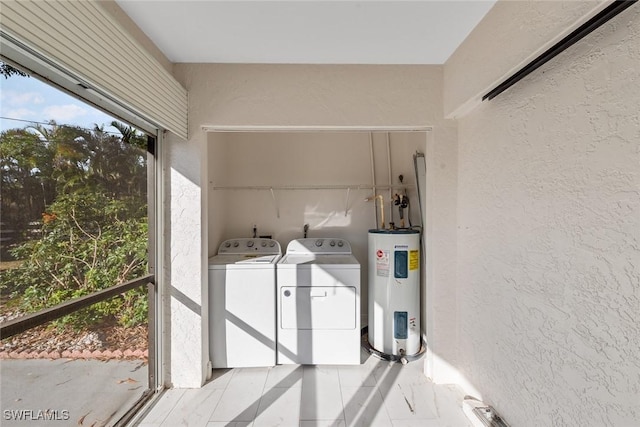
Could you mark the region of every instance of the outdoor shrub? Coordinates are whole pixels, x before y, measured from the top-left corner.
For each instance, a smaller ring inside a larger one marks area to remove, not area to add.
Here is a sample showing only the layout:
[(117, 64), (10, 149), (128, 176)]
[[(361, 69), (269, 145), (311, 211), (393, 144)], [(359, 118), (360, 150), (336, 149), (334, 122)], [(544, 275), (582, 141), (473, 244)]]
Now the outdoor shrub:
[[(42, 224), (42, 239), (25, 242), (13, 251), (15, 258), (24, 260), (21, 266), (2, 278), (4, 288), (11, 289), (11, 283), (19, 283), (24, 291), (22, 298), (22, 309), (29, 312), (35, 311), (121, 283), (146, 274), (147, 268), (147, 212), (136, 212), (126, 201), (113, 199), (102, 192), (94, 193), (86, 190), (60, 195), (50, 206)], [(130, 326), (145, 322), (147, 306), (146, 289), (142, 288), (97, 304), (60, 320), (58, 325), (69, 325), (79, 328), (99, 321), (106, 316), (113, 316), (121, 325)]]

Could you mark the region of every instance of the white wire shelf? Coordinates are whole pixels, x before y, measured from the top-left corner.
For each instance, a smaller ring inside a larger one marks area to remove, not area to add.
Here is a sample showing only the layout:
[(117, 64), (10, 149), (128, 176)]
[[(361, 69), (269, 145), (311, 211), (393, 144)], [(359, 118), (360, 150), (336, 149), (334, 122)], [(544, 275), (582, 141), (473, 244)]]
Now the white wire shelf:
[(394, 190), (392, 189), (402, 190), (413, 189), (415, 186), (401, 184), (399, 185), (380, 185), (364, 184), (342, 185), (300, 185), (248, 186), (223, 186), (211, 184), (211, 190), (241, 190), (270, 191), (274, 206), (277, 218), (280, 218), (280, 213), (279, 204), (276, 196), (275, 191), (285, 190), (289, 191), (294, 190), (341, 190), (346, 191), (345, 210), (345, 218), (348, 214), (350, 198), (352, 190), (366, 190), (371, 191), (375, 194), (379, 190)]
[(362, 184), (354, 184), (352, 185), (250, 185), (244, 186), (222, 185), (211, 185), (212, 190), (284, 190), (370, 190), (403, 189), (414, 189), (416, 185), (397, 184), (399, 185), (382, 185)]

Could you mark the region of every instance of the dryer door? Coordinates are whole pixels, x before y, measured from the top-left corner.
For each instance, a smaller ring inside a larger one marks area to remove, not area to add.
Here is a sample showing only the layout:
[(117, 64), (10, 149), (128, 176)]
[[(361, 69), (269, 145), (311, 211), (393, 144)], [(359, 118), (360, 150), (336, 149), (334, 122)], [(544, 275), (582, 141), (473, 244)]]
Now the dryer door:
[(314, 330), (333, 330), (354, 329), (356, 325), (356, 288), (344, 286), (336, 287), (325, 287), (321, 286), (307, 287), (280, 287), (281, 315), (281, 327), (285, 329)]

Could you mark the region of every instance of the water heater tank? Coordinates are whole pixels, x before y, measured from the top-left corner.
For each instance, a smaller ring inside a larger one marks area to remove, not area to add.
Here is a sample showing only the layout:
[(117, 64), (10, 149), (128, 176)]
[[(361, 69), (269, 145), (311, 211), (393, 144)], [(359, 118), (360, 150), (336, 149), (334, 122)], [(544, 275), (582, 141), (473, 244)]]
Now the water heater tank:
[(398, 229), (394, 230), (374, 229), (369, 231), (368, 240), (369, 261), (368, 274), (368, 337), (370, 346), (378, 352), (399, 357), (417, 354), (420, 350), (420, 232), (412, 229)]

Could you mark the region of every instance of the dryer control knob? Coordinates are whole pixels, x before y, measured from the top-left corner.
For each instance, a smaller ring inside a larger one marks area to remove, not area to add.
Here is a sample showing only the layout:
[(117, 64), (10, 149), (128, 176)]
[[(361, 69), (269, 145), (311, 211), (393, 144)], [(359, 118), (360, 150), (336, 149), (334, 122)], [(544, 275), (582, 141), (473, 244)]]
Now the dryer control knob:
[(274, 247), (275, 246), (275, 242), (271, 241), (269, 245), (270, 247)]
[(330, 246), (333, 247), (336, 245), (336, 242), (333, 240), (330, 241)]
[(321, 247), (323, 243), (323, 241), (319, 239), (315, 241), (315, 246), (317, 247)]
[(267, 246), (267, 242), (266, 241), (262, 241), (261, 244), (262, 247), (266, 247)]
[(228, 248), (232, 245), (231, 244), (230, 242), (226, 242), (224, 245), (224, 247)]
[(239, 246), (239, 242), (238, 241), (234, 241), (233, 244), (234, 247), (238, 247)]
[(341, 241), (338, 241), (338, 246), (341, 247), (345, 244)]
[(254, 245), (254, 241), (250, 240), (248, 242), (247, 240), (246, 246), (249, 247), (253, 247)]

